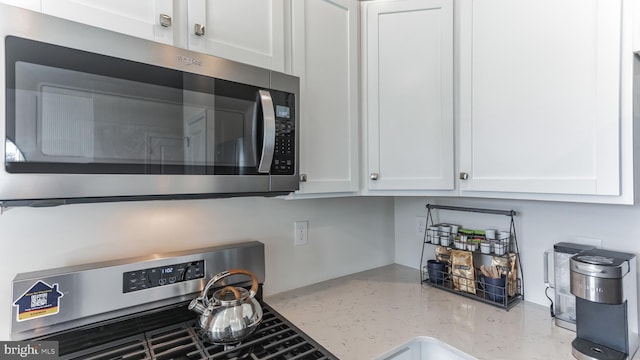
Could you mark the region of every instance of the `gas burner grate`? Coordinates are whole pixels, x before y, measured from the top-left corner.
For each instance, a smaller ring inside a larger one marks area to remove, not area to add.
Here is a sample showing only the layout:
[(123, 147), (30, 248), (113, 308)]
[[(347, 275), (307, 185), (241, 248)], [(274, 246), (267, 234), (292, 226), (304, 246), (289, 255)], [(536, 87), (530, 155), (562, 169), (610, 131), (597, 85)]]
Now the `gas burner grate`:
[(160, 328), (168, 325), (181, 323), (194, 320), (194, 313), (186, 308), (186, 306), (177, 306), (163, 311), (153, 311), (148, 314), (133, 317), (121, 318), (90, 325), (74, 330), (51, 335), (39, 339), (44, 340), (58, 341), (59, 345), (59, 351), (61, 355), (81, 352), (81, 350), (89, 348), (101, 348), (110, 344), (117, 344), (117, 340), (131, 338), (151, 330)]
[(145, 333), (151, 354), (153, 359), (162, 360), (168, 360), (172, 359), (179, 360), (195, 360), (206, 359), (193, 329), (191, 325), (187, 324), (181, 324), (176, 327), (168, 327)]
[(148, 347), (144, 335), (139, 335), (115, 341), (109, 343), (79, 351), (73, 354), (61, 357), (61, 359), (72, 360), (109, 360), (116, 359), (139, 360), (147, 360), (152, 359), (150, 355)]
[(322, 359), (336, 359), (314, 343), (300, 331), (291, 324), (287, 322), (273, 310), (263, 305), (263, 320), (260, 326), (251, 337), (231, 349), (224, 350), (223, 346), (204, 343), (210, 345), (204, 348), (209, 359), (238, 360), (242, 359), (261, 360), (282, 360), (297, 359), (301, 360)]
[[(101, 345), (89, 347), (70, 354), (62, 355), (59, 359), (68, 360), (78, 360), (82, 359), (99, 360), (124, 359), (129, 360), (244, 360), (296, 360), (337, 359), (283, 317), (265, 304), (263, 304), (263, 320), (256, 332), (242, 342), (234, 346), (225, 347), (207, 342), (200, 338), (196, 326), (195, 315), (188, 321), (170, 324), (132, 336), (112, 341), (102, 340)], [(139, 322), (138, 318), (130, 321)], [(92, 329), (85, 329), (82, 331), (92, 331)], [(174, 318), (169, 314), (170, 319)], [(73, 338), (72, 334), (68, 338)]]

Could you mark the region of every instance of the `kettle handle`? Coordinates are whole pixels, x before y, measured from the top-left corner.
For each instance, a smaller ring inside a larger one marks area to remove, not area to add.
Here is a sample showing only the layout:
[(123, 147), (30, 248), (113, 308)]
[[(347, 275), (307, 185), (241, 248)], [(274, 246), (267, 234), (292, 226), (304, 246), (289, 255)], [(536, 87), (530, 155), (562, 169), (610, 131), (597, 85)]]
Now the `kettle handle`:
[(240, 298), (241, 296), (239, 291), (233, 286), (226, 286), (221, 290), (220, 295), (221, 297), (225, 296), (228, 291), (230, 291), (234, 294), (235, 300), (241, 299)]
[(259, 285), (257, 277), (251, 272), (247, 270), (241, 269), (232, 269), (230, 270), (224, 271), (217, 274), (209, 281), (204, 289), (200, 298), (204, 304), (207, 308), (211, 306), (211, 303), (207, 295), (211, 286), (217, 282), (229, 276), (241, 274), (249, 276), (251, 278), (252, 284), (249, 293), (249, 298), (252, 298), (256, 295)]

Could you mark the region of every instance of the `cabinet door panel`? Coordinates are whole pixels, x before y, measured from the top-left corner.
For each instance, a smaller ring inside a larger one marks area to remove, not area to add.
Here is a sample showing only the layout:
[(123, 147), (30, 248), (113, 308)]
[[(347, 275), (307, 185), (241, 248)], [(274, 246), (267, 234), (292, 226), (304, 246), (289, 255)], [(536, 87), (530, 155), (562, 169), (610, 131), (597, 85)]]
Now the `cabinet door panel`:
[(462, 11), (461, 66), (461, 171), (469, 174), (469, 179), (460, 183), (461, 191), (486, 191), (606, 195), (618, 195), (620, 191), (619, 95), (620, 63), (620, 1), (570, 0), (560, 2), (549, 0), (483, 0), (464, 2)]
[(368, 4), (366, 9), (367, 29), (366, 51), (367, 71), (366, 102), (368, 134), (368, 173), (379, 175), (377, 180), (368, 180), (369, 190), (444, 190), (453, 189), (453, 103), (452, 6), (450, 2), (433, 0), (411, 0)]
[(301, 148), (300, 174), (307, 174), (307, 181), (302, 183), (299, 194), (358, 191), (358, 119), (357, 74), (358, 69), (357, 48), (357, 1), (351, 0), (338, 1), (318, 0), (292, 2), (293, 24), (293, 74), (300, 77), (301, 85), (300, 114)]
[[(188, 40), (190, 49), (207, 53), (233, 60), (284, 72), (284, 0), (189, 0), (188, 7)], [(204, 25), (205, 29), (204, 35), (199, 36), (194, 33), (195, 24)]]
[(42, 0), (42, 12), (51, 15), (138, 37), (169, 44), (173, 44), (173, 32), (172, 27), (162, 27), (159, 22), (160, 14), (164, 14), (173, 17), (173, 6), (171, 0), (138, 0), (134, 1), (122, 0)]
[(0, 3), (2, 3), (10, 5), (27, 9), (34, 11), (41, 12), (41, 0), (0, 0)]

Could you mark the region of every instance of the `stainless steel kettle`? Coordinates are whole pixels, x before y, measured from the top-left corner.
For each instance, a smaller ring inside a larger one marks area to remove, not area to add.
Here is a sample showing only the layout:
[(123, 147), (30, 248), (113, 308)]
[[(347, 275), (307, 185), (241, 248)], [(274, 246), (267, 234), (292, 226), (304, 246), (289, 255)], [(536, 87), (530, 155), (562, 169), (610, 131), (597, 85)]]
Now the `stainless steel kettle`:
[[(216, 275), (209, 281), (199, 297), (192, 300), (188, 308), (200, 314), (199, 321), (200, 335), (207, 340), (215, 344), (229, 345), (238, 343), (253, 333), (261, 323), (263, 314), (261, 306), (255, 298), (259, 283), (256, 276), (251, 271), (239, 269), (224, 271)], [(231, 275), (244, 274), (251, 278), (252, 284), (249, 291), (241, 287), (227, 286), (215, 291), (209, 299), (208, 295), (210, 288), (217, 282)]]

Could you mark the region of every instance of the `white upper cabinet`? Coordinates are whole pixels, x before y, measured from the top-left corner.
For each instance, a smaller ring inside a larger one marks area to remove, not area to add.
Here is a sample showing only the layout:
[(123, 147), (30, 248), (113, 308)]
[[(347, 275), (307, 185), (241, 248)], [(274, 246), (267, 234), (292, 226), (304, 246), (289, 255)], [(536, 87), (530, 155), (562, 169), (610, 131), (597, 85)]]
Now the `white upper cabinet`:
[(624, 0), (627, 1), (632, 1), (630, 6), (630, 10), (625, 10), (624, 14), (628, 14), (629, 18), (629, 26), (631, 30), (629, 30), (632, 35), (633, 47), (633, 52), (640, 52), (640, 0)]
[(134, 1), (124, 0), (42, 0), (42, 12), (51, 15), (137, 37), (169, 44), (173, 44), (173, 0), (138, 0)]
[[(37, 10), (41, 1), (41, 11), (44, 13), (141, 38), (174, 45), (240, 62), (284, 72), (285, 68), (285, 41), (284, 37), (285, 21), (285, 0), (185, 0), (108, 0), (30, 0), (24, 4), (16, 5)], [(0, 0), (14, 4), (15, 0)], [(174, 17), (174, 7), (178, 10)]]
[(400, 0), (386, 1), (362, 2), (363, 50), (363, 106), (366, 140), (365, 191), (392, 190), (450, 190), (454, 188), (453, 49), (453, 2), (449, 0)]
[(187, 18), (188, 46), (190, 50), (202, 52), (252, 65), (284, 72), (285, 63), (284, 34), (284, 0), (188, 0)]
[(356, 0), (294, 0), (292, 4), (292, 74), (300, 77), (300, 174), (307, 180), (300, 183), (301, 187), (297, 194), (355, 192), (359, 191), (358, 132), (358, 38), (357, 9), (358, 4)]
[(41, 12), (41, 1), (43, 0), (0, 0), (0, 3), (6, 4), (31, 10), (39, 12)]
[(630, 114), (621, 112), (621, 76), (630, 59), (621, 59), (622, 0), (462, 0), (460, 10), (460, 180), (460, 193), (481, 196), (491, 193), (552, 194), (618, 197), (621, 193), (622, 148), (628, 147), (628, 141), (622, 144), (623, 122), (630, 123)]

